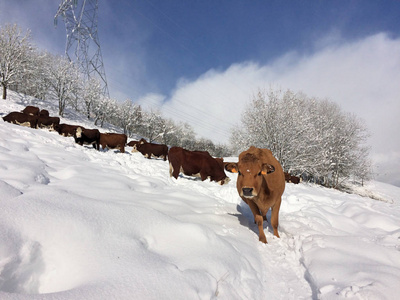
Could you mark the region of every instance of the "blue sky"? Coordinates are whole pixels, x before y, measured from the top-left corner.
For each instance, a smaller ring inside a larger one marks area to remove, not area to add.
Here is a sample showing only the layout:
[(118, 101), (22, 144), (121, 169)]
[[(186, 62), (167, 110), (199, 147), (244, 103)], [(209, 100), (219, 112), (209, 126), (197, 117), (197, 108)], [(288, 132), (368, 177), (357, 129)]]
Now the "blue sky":
[[(400, 185), (400, 78), (400, 1), (235, 1), (158, 1), (154, 0), (114, 1), (99, 0), (98, 29), (104, 63), (111, 97), (121, 101), (129, 99), (149, 108), (160, 109), (165, 116), (190, 123), (199, 135), (210, 138), (215, 142), (226, 142), (230, 134), (230, 128), (239, 122), (244, 107), (258, 90), (270, 88), (305, 92), (308, 96), (331, 100), (338, 103), (344, 110), (355, 114), (364, 120), (371, 134), (369, 142), (377, 178)], [(60, 18), (56, 29), (52, 20), (62, 0), (0, 0), (0, 25), (7, 23), (18, 23), (23, 29), (30, 28), (34, 44), (53, 53), (63, 54), (66, 40), (64, 23)]]
[[(357, 39), (381, 32), (398, 34), (400, 7), (400, 2), (378, 1), (163, 1), (143, 0), (137, 1), (100, 2), (99, 19), (106, 22), (99, 22), (99, 32), (105, 58), (115, 50), (115, 44), (121, 44), (121, 51), (132, 54), (132, 68), (144, 65), (138, 77), (133, 70), (120, 70), (131, 74), (140, 83), (137, 88), (139, 95), (148, 89), (168, 94), (179, 78), (193, 79), (212, 69), (223, 70), (235, 63), (246, 61), (255, 61), (261, 64), (267, 64), (287, 52), (296, 51), (303, 55), (316, 51), (317, 42), (332, 34), (338, 33), (343, 40)], [(119, 70), (113, 68), (112, 63), (108, 63), (106, 67), (109, 73)]]

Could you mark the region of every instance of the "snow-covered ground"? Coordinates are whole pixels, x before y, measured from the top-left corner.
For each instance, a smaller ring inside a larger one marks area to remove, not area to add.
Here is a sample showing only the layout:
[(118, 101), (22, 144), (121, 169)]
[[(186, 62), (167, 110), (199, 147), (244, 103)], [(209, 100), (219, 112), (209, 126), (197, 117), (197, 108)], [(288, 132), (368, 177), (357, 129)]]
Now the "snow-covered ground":
[[(280, 212), (280, 239), (274, 237), (269, 227), (265, 222), (265, 231), (269, 244), (260, 243), (250, 210), (239, 198), (235, 187), (237, 175), (229, 173), (232, 181), (223, 187), (208, 181), (203, 182), (186, 177), (176, 180), (169, 177), (168, 162), (154, 159), (148, 160), (138, 153), (111, 151), (97, 151), (92, 148), (78, 146), (73, 140), (45, 130), (27, 128), (3, 122), (0, 118), (0, 299), (346, 299), (398, 299), (400, 292), (400, 188), (373, 181), (358, 193), (378, 195), (380, 201), (304, 183), (297, 185), (287, 184)], [(0, 116), (31, 103), (47, 109), (55, 116), (55, 110), (29, 98), (9, 92), (10, 99), (0, 101)], [(62, 121), (72, 124), (83, 122), (79, 119)], [(83, 123), (87, 128), (94, 128), (90, 123)]]

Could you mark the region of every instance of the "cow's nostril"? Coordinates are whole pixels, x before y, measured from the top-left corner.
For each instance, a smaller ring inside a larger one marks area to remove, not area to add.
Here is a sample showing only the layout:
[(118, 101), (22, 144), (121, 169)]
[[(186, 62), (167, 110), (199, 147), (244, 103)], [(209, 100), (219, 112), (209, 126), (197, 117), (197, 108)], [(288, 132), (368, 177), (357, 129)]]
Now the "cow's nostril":
[(242, 188), (243, 194), (245, 196), (252, 196), (252, 194), (253, 188)]

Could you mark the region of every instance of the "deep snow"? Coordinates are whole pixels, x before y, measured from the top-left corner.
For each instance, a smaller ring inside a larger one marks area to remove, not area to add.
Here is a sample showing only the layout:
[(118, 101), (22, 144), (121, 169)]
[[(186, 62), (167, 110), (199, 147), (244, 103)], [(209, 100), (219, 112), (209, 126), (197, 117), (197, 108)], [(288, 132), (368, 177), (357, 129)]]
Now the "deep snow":
[[(168, 162), (156, 159), (147, 160), (139, 153), (111, 151), (97, 151), (92, 148), (78, 146), (73, 140), (45, 130), (27, 128), (7, 123), (0, 120), (0, 299), (348, 299), (397, 299), (400, 292), (400, 188), (373, 181), (357, 192), (374, 196), (382, 201), (303, 183), (297, 185), (287, 184), (280, 212), (280, 239), (275, 238), (265, 222), (265, 231), (269, 244), (260, 243), (250, 210), (239, 198), (235, 187), (237, 175), (229, 173), (232, 182), (222, 187), (213, 182), (195, 180), (189, 177), (182, 177), (177, 180), (169, 177)], [(53, 116), (56, 110), (48, 103), (19, 95), (10, 91), (8, 100), (0, 100), (0, 116), (32, 104), (48, 109)], [(71, 114), (72, 120), (62, 120), (67, 123), (95, 127)]]

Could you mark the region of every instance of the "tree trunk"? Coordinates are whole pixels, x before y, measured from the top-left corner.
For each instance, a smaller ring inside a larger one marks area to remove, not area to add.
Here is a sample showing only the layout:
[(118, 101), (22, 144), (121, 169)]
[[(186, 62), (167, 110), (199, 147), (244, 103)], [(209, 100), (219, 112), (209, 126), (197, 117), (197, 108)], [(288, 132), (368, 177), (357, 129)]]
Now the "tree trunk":
[(7, 96), (7, 88), (5, 84), (3, 83), (2, 82), (3, 91), (2, 95), (2, 99), (5, 100)]

